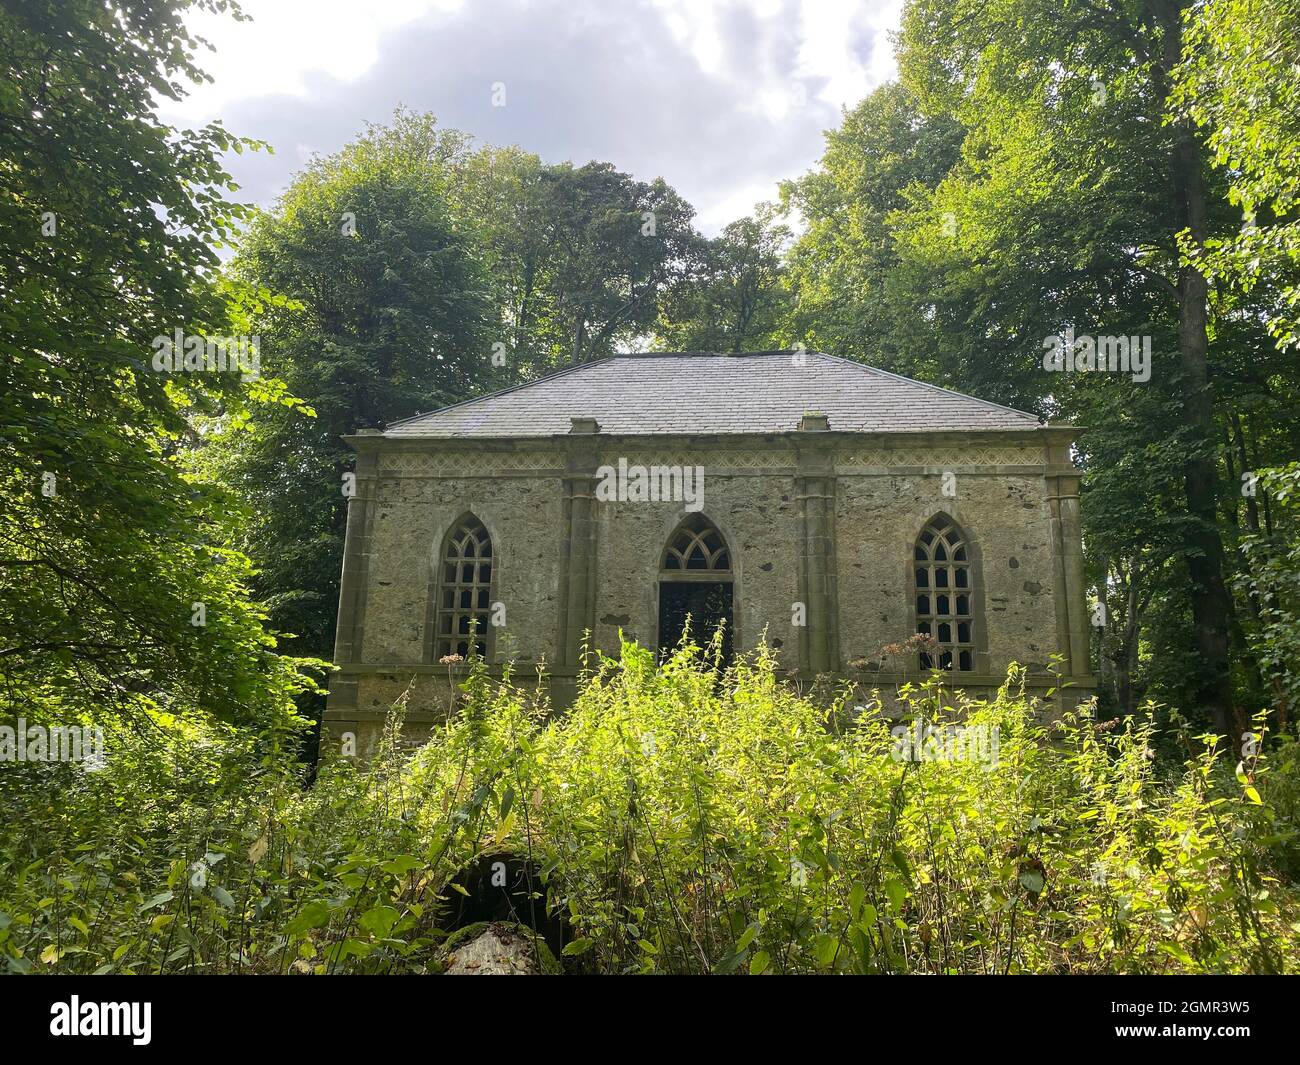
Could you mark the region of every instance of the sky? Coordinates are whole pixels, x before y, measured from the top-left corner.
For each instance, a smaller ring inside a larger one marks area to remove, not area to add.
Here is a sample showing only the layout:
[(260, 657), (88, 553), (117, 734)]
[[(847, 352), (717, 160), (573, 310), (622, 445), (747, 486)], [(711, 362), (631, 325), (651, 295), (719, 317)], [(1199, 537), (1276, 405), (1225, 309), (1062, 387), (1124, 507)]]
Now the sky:
[(269, 207), (311, 155), (334, 153), (371, 122), (386, 123), (398, 106), (434, 113), (442, 125), (464, 130), (484, 143), (520, 145), (548, 162), (605, 160), (642, 181), (661, 177), (697, 208), (696, 224), (709, 235), (777, 194), (777, 182), (806, 172), (822, 154), (824, 130), (838, 126), (841, 112), (895, 73), (889, 31), (897, 28), (903, 0), (466, 0), (240, 0), (249, 22), (205, 12), (190, 13), (189, 25), (216, 48), (197, 57), (214, 82), (197, 86), (181, 104), (159, 108), (166, 122), (192, 127), (219, 117), (230, 132), (271, 143), (276, 152), (230, 155), (228, 167), (241, 187), (239, 198)]

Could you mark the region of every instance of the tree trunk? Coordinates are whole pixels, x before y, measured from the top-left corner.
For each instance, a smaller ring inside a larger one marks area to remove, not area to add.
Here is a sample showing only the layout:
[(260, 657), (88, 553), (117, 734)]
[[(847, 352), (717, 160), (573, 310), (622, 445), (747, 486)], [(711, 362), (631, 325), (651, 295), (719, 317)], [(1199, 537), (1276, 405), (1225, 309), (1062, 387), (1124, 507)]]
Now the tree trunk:
[(583, 355), (586, 339), (586, 318), (584, 313), (577, 322), (573, 340), (570, 359), (570, 365), (575, 366), (585, 361)]
[[(1189, 519), (1187, 568), (1192, 588), (1192, 611), (1196, 647), (1202, 668), (1197, 680), (1196, 704), (1207, 712), (1216, 731), (1227, 735), (1233, 726), (1233, 699), (1229, 655), (1229, 633), (1232, 605), (1223, 576), (1224, 550), (1217, 522), (1218, 496), (1213, 398), (1208, 379), (1208, 284), (1204, 274), (1190, 265), (1183, 265), (1178, 276), (1180, 364), (1184, 380), (1183, 408), (1189, 432), (1188, 455), (1183, 469)], [(1175, 149), (1172, 161), (1176, 229), (1186, 229), (1196, 246), (1206, 239), (1206, 196), (1203, 179), (1203, 151), (1186, 120), (1175, 124)], [(1168, 85), (1168, 76), (1181, 57), (1183, 4), (1177, 0), (1160, 6), (1164, 37), (1162, 80)]]

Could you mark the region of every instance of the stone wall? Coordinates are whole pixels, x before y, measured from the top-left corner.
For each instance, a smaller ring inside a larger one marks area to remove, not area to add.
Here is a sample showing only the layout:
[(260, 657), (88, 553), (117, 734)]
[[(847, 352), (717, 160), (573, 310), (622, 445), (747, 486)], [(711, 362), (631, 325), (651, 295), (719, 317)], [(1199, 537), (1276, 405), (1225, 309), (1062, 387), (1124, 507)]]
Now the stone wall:
[(563, 537), (561, 518), (562, 482), (558, 476), (449, 477), (445, 479), (406, 474), (384, 476), (382, 463), (370, 530), (371, 560), (365, 601), (363, 660), (378, 663), (417, 663), (426, 658), (428, 608), (431, 582), (437, 573), (437, 557), (448, 529), (467, 512), (477, 517), (489, 531), (494, 549), (494, 598), (506, 604), (506, 627), (497, 637), (497, 652), (522, 663), (556, 659), (556, 615)]
[[(928, 520), (942, 512), (958, 522), (975, 545), (976, 617), (983, 634), (975, 674), (954, 676), (954, 682), (979, 691), (997, 684), (1013, 659), (1043, 674), (1052, 654), (1062, 654), (1083, 695), (1092, 687), (1086, 658), (1070, 650), (1086, 647), (1075, 472), (1068, 465), (1068, 434), (1052, 430), (1013, 434), (933, 434), (875, 439), (823, 431), (747, 438), (606, 438), (593, 431), (544, 442), (393, 441), (373, 434), (352, 438), (359, 454), (340, 601), (339, 639), (327, 721), (332, 732), (356, 730), (367, 746), (391, 703), (406, 692), (413, 737), (444, 713), (454, 696), (446, 667), (433, 662), (428, 633), (431, 594), (444, 537), (456, 519), (472, 512), (490, 532), (494, 548), (493, 599), (504, 606), (506, 624), (493, 632), (492, 667), (512, 661), (518, 674), (532, 675), (540, 663), (562, 685), (578, 670), (577, 634), (590, 629), (593, 647), (614, 654), (619, 631), (645, 645), (657, 645), (659, 563), (666, 541), (688, 511), (681, 502), (602, 501), (593, 497), (594, 471), (625, 458), (629, 465), (703, 466), (703, 513), (724, 534), (732, 554), (735, 648), (752, 649), (765, 631), (784, 669), (804, 675), (847, 672), (849, 663), (867, 659), (882, 687), (900, 682), (909, 663), (883, 659), (879, 651), (916, 631), (910, 580), (913, 541)], [(796, 603), (807, 613), (807, 625), (795, 626)]]
[(916, 538), (931, 518), (944, 513), (960, 526), (975, 548), (975, 613), (987, 657), (980, 674), (1000, 677), (1012, 660), (1044, 673), (1051, 655), (1058, 651), (1050, 515), (1041, 472), (1037, 477), (956, 470), (956, 496), (942, 495), (942, 473), (881, 476), (840, 476), (837, 486), (837, 542), (839, 546), (840, 639), (844, 663), (862, 658), (878, 660), (880, 648), (907, 638), (915, 629), (915, 614), (908, 581)]
[[(769, 644), (779, 649), (782, 667), (798, 669), (797, 636), (791, 629), (791, 604), (798, 599), (798, 519), (792, 474), (761, 475), (717, 469), (703, 454), (698, 457), (705, 470), (705, 503), (702, 513), (720, 529), (731, 550), (734, 604), (734, 639), (737, 650), (752, 650), (767, 627)], [(622, 502), (597, 504), (597, 600), (595, 645), (609, 654), (618, 650), (618, 628), (644, 645), (658, 645), (658, 585), (663, 547), (686, 514), (679, 502)], [(632, 451), (629, 462), (651, 464), (674, 456)]]

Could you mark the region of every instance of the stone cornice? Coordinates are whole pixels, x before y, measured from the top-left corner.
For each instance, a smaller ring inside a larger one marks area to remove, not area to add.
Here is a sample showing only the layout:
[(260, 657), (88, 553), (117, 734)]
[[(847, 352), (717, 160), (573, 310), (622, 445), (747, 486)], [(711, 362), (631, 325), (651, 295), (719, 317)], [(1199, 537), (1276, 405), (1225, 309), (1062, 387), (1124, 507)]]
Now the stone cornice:
[(787, 475), (813, 461), (840, 476), (904, 473), (923, 475), (937, 470), (958, 469), (995, 475), (1077, 477), (1079, 472), (1070, 462), (1070, 444), (1077, 432), (1072, 426), (1057, 426), (1024, 431), (881, 433), (792, 432), (784, 434), (620, 435), (595, 432), (549, 438), (457, 439), (393, 439), (372, 431), (344, 438), (367, 464), (376, 463), (379, 476), (451, 477), (562, 476), (581, 465), (591, 469), (621, 457), (644, 465), (692, 465), (704, 462), (714, 475)]
[[(1080, 433), (1077, 427), (1062, 425), (1019, 430), (954, 430), (903, 432), (839, 432), (832, 429), (815, 432), (817, 445), (839, 448), (847, 444), (860, 446), (910, 448), (941, 445), (1039, 445), (1068, 446)], [(341, 437), (356, 452), (454, 451), (483, 452), (535, 451), (540, 447), (558, 448), (573, 440), (571, 433), (540, 437), (391, 437), (370, 429)], [(601, 447), (667, 448), (707, 446), (724, 450), (776, 446), (792, 447), (810, 440), (809, 432), (797, 430), (783, 433), (642, 434), (589, 433), (582, 436)]]

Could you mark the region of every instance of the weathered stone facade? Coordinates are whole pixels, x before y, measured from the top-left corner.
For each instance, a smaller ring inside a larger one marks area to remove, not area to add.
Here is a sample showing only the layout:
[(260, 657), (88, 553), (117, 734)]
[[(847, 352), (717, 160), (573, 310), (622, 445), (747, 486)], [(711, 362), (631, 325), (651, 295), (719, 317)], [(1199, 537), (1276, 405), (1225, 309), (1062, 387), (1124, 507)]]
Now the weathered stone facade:
[(372, 743), (393, 701), (409, 690), (408, 728), (417, 733), (446, 712), (451, 691), (433, 639), (445, 570), (441, 562), (449, 532), (467, 515), (480, 522), (491, 542), (490, 598), (499, 615), (485, 644), (493, 673), (508, 663), (524, 678), (543, 668), (560, 697), (578, 669), (581, 641), (616, 654), (619, 634), (658, 647), (664, 548), (689, 512), (681, 502), (597, 498), (603, 466), (701, 467), (705, 475), (701, 513), (726, 540), (735, 650), (744, 652), (765, 637), (792, 675), (854, 674), (885, 690), (923, 672), (916, 658), (881, 653), (917, 631), (918, 588), (913, 549), (930, 520), (942, 514), (959, 526), (969, 547), (970, 618), (974, 631), (970, 668), (954, 672), (952, 684), (981, 694), (1000, 685), (1012, 660), (1030, 666), (1032, 683), (1054, 684), (1046, 668), (1054, 654), (1078, 697), (1091, 693), (1078, 497), (1079, 477), (1068, 456), (1073, 429), (1041, 426), (988, 430), (883, 432), (839, 431), (826, 417), (809, 414), (779, 433), (607, 433), (595, 419), (573, 414), (568, 432), (538, 437), (425, 437), (370, 430), (349, 439), (357, 452), (356, 492), (350, 503), (335, 661), (326, 721), (332, 735), (354, 732), (363, 751)]

